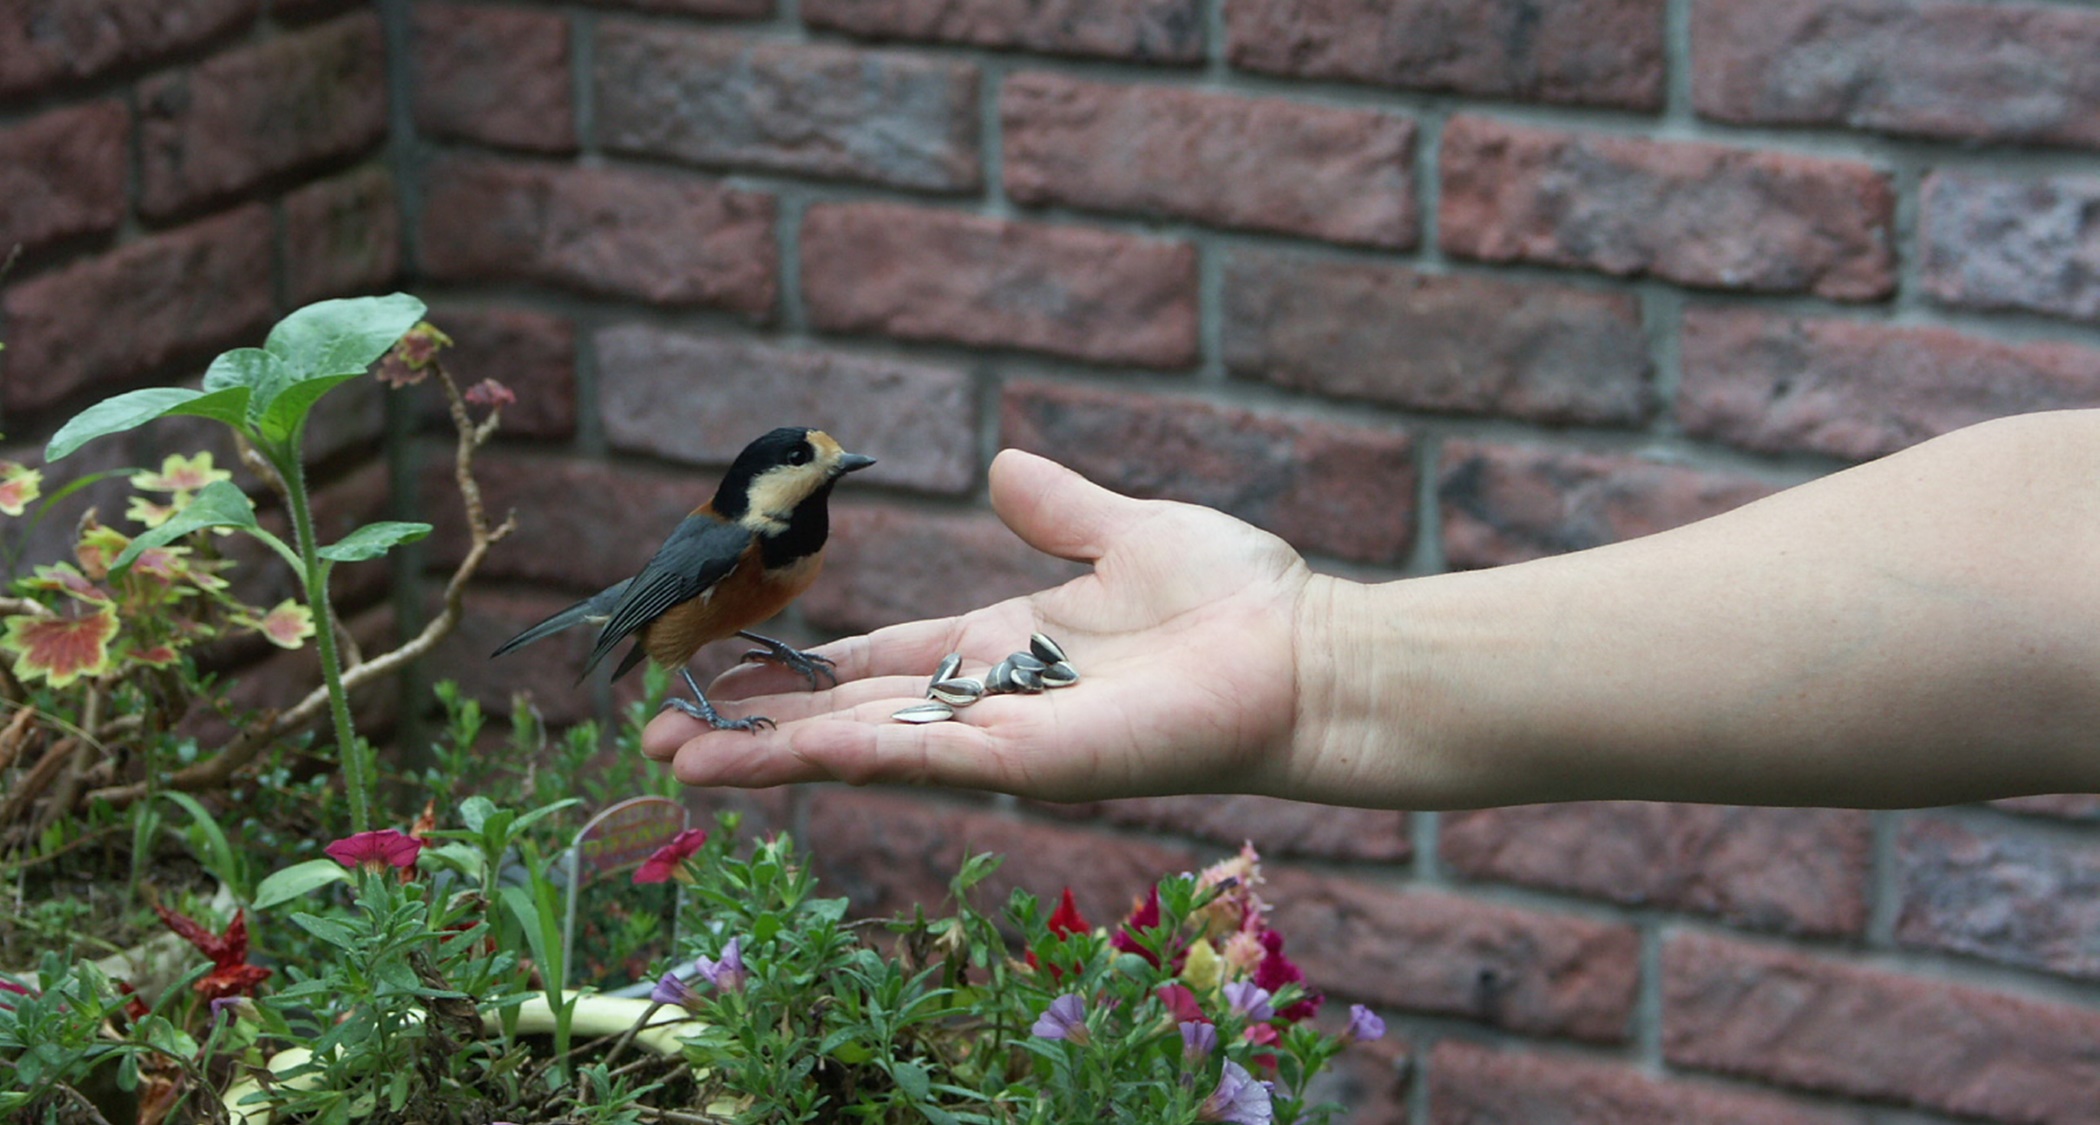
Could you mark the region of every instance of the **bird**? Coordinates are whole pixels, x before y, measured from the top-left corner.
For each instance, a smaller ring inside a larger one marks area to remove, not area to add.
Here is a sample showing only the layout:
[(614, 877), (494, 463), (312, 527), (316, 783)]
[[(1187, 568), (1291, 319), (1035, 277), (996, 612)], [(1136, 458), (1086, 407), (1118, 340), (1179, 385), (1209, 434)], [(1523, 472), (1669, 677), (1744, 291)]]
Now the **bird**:
[(492, 659), (578, 625), (598, 625), (599, 632), (579, 678), (587, 677), (623, 640), (635, 640), (611, 677), (621, 678), (645, 657), (678, 673), (694, 699), (671, 697), (664, 703), (719, 730), (753, 731), (775, 724), (763, 716), (732, 719), (719, 714), (692, 676), (686, 662), (704, 645), (737, 636), (762, 646), (743, 654), (746, 661), (775, 662), (805, 677), (815, 690), (823, 677), (837, 679), (831, 660), (748, 630), (781, 611), (812, 584), (819, 573), (829, 529), (828, 500), (839, 479), (877, 463), (874, 458), (847, 452), (823, 430), (780, 426), (752, 441), (734, 459), (710, 500), (683, 518), (639, 573), (559, 611), (501, 644)]

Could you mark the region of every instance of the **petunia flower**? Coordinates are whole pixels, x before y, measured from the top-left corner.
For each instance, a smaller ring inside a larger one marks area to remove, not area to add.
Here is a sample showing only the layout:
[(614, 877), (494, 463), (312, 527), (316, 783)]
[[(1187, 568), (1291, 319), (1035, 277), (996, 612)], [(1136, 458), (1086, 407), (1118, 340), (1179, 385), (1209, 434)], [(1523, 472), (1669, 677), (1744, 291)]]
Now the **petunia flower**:
[[(1263, 933), (1259, 939), (1266, 955), (1256, 968), (1253, 979), (1256, 984), (1272, 993), (1279, 991), (1286, 985), (1302, 983), (1305, 979), (1302, 970), (1283, 955), (1284, 938), (1281, 933), (1271, 930)], [(1285, 1007), (1279, 1014), (1288, 1021), (1297, 1022), (1315, 1016), (1324, 999), (1323, 994), (1308, 991), (1304, 997)]]
[(1158, 889), (1155, 884), (1144, 902), (1135, 907), (1122, 926), (1111, 938), (1112, 946), (1122, 952), (1134, 953), (1142, 957), (1155, 968), (1161, 964), (1158, 956), (1143, 945), (1137, 938), (1137, 934), (1159, 927), (1161, 923), (1161, 909)]
[(1089, 1034), (1085, 1021), (1084, 1000), (1076, 993), (1066, 993), (1054, 999), (1032, 1027), (1032, 1035), (1042, 1038), (1067, 1041), (1082, 1046), (1088, 1042)]
[(1199, 925), (1202, 936), (1219, 942), (1239, 930), (1261, 931), (1269, 907), (1255, 892), (1255, 888), (1265, 882), (1260, 865), (1260, 856), (1248, 842), (1237, 855), (1212, 865), (1197, 875), (1198, 901), (1203, 904), (1192, 912), (1192, 920)]
[(1232, 977), (1246, 976), (1254, 972), (1266, 955), (1266, 951), (1262, 945), (1259, 932), (1251, 930), (1240, 930), (1227, 938), (1220, 952), (1224, 964), (1223, 971), (1225, 975)]
[(1206, 1058), (1215, 1050), (1217, 1043), (1216, 1027), (1208, 1022), (1184, 1021), (1177, 1026), (1184, 1043), (1183, 1061), (1192, 1064), (1197, 1063)]
[(16, 678), (26, 683), (41, 677), (53, 688), (62, 688), (83, 677), (92, 678), (108, 672), (111, 662), (110, 644), (120, 626), (113, 606), (105, 604), (84, 615), (23, 615), (6, 617), (4, 636), (0, 636), (0, 647), (18, 656), (12, 668)]
[(197, 491), (212, 483), (232, 480), (232, 473), (214, 467), (212, 452), (203, 451), (188, 459), (176, 453), (165, 458), (160, 472), (141, 471), (132, 475), (131, 482), (135, 488), (151, 491), (178, 493), (188, 493)]
[(725, 947), (720, 960), (711, 960), (703, 955), (697, 958), (696, 964), (699, 974), (718, 990), (725, 992), (740, 992), (749, 976), (740, 952), (740, 938), (733, 936)]
[(681, 874), (684, 862), (697, 852), (708, 838), (704, 829), (690, 828), (681, 831), (668, 843), (660, 847), (637, 869), (632, 878), (633, 884), (654, 884), (666, 882)]
[(1223, 991), (1228, 1004), (1234, 1012), (1244, 1015), (1249, 1021), (1257, 1023), (1265, 1022), (1273, 1018), (1275, 1013), (1271, 1004), (1272, 993), (1249, 981), (1235, 981), (1225, 985)]
[(1363, 1004), (1351, 1004), (1348, 1023), (1343, 1032), (1344, 1036), (1358, 1042), (1365, 1042), (1377, 1040), (1383, 1037), (1386, 1031), (1386, 1024), (1382, 1019)]
[(1254, 1080), (1251, 1074), (1238, 1064), (1229, 1060), (1224, 1063), (1219, 1084), (1198, 1109), (1199, 1121), (1230, 1122), (1236, 1125), (1272, 1125), (1273, 1109), (1269, 1083)]
[(1182, 1022), (1208, 1022), (1194, 994), (1188, 987), (1177, 984), (1171, 984), (1160, 987), (1156, 994), (1174, 1018)]
[(1178, 976), (1192, 988), (1207, 992), (1216, 988), (1222, 979), (1223, 962), (1208, 939), (1198, 938), (1188, 947)]
[[(1087, 932), (1089, 925), (1077, 908), (1071, 888), (1067, 886), (1063, 890), (1059, 904), (1047, 920), (1047, 926), (1051, 933), (1062, 938)], [(1031, 949), (1025, 953), (1025, 963), (1032, 969), (1043, 968), (1036, 955)], [(1052, 963), (1048, 968), (1053, 981), (1060, 980), (1067, 967)], [(1071, 966), (1073, 971), (1077, 971), (1078, 965)]]
[(492, 377), (476, 383), (464, 393), (463, 398), (468, 404), (494, 409), (500, 409), (516, 402), (516, 395), (506, 386)]
[(247, 964), (249, 942), (244, 910), (237, 910), (223, 935), (212, 933), (193, 920), (154, 902), (151, 906), (167, 926), (214, 962), (212, 971), (195, 983), (194, 988), (201, 998), (210, 1001), (247, 994), (257, 985), (272, 975), (272, 969)]
[(373, 873), (383, 873), (389, 868), (405, 870), (414, 865), (424, 845), (421, 840), (393, 829), (383, 829), (359, 833), (333, 842), (324, 848), (324, 853), (347, 868), (362, 868)]
[(649, 994), (653, 1003), (678, 1006), (688, 1011), (696, 1011), (705, 1005), (705, 998), (674, 971), (666, 971)]
[(0, 460), (0, 512), (13, 518), (23, 515), (28, 505), (41, 495), (42, 471), (29, 468), (14, 461)]
[(209, 1005), (213, 1022), (216, 1023), (223, 1019), (237, 1021), (243, 1019), (255, 1020), (259, 1018), (259, 1011), (252, 999), (244, 996), (230, 996), (213, 999)]

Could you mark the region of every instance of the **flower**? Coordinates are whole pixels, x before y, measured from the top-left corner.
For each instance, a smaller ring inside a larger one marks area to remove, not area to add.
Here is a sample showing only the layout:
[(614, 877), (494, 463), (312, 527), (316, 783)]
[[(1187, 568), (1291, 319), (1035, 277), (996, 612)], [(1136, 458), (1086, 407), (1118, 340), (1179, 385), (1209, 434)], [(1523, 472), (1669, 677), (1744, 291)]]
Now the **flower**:
[(237, 910), (223, 935), (212, 933), (193, 920), (154, 902), (151, 906), (170, 929), (212, 960), (214, 969), (193, 986), (200, 997), (208, 1001), (247, 994), (258, 984), (272, 976), (272, 969), (246, 964), (249, 944), (244, 911)]
[(312, 609), (291, 599), (287, 599), (271, 609), (263, 617), (243, 622), (254, 628), (273, 644), (286, 649), (297, 649), (303, 646), (303, 641), (317, 632)]
[[(1047, 920), (1048, 930), (1061, 939), (1087, 932), (1089, 925), (1077, 908), (1071, 889), (1068, 885), (1063, 889), (1059, 905)], [(1025, 962), (1032, 969), (1043, 968), (1034, 951), (1030, 950), (1025, 953)], [(1060, 980), (1067, 968), (1052, 963), (1048, 968), (1053, 981)], [(1071, 967), (1072, 971), (1077, 971), (1079, 966), (1075, 963)]]
[(1227, 938), (1221, 951), (1225, 974), (1234, 977), (1244, 976), (1253, 972), (1267, 954), (1256, 931), (1242, 930)]
[(40, 497), (42, 475), (39, 470), (30, 469), (14, 461), (0, 460), (0, 513), (13, 517), (24, 515), (28, 504)]
[(675, 1005), (690, 1011), (696, 1011), (705, 1004), (704, 998), (674, 971), (667, 971), (659, 980), (650, 993), (650, 1000), (656, 1004)]
[(1255, 1080), (1241, 1065), (1228, 1060), (1224, 1064), (1218, 1086), (1198, 1109), (1199, 1120), (1235, 1123), (1239, 1125), (1269, 1125), (1274, 1120), (1269, 1083)]
[(373, 873), (382, 873), (389, 867), (402, 871), (414, 865), (424, 845), (422, 841), (393, 829), (366, 831), (335, 841), (323, 849), (326, 854), (347, 868), (361, 867)]
[(420, 322), (397, 341), (381, 359), (374, 373), (377, 379), (389, 386), (397, 388), (421, 383), (440, 349), (453, 343), (447, 335), (427, 322)]
[(0, 648), (18, 654), (12, 672), (25, 683), (41, 677), (53, 688), (64, 687), (83, 677), (97, 677), (110, 669), (110, 643), (120, 627), (114, 607), (106, 604), (83, 616), (51, 615), (20, 615), (5, 618), (5, 635), (0, 637)]
[(1209, 1022), (1200, 1007), (1193, 992), (1188, 987), (1178, 984), (1170, 984), (1161, 987), (1156, 994), (1177, 1021)]
[(217, 1023), (221, 1020), (259, 1019), (259, 1012), (253, 1000), (243, 996), (228, 996), (212, 999), (209, 1005), (213, 1022)]
[(3, 976), (0, 976), (0, 1008), (13, 1008), (13, 1003), (6, 998), (10, 995), (19, 995), (33, 997), (37, 994), (28, 988)]
[[(1284, 939), (1281, 933), (1272, 930), (1263, 933), (1259, 939), (1266, 954), (1255, 970), (1254, 983), (1272, 993), (1280, 991), (1285, 985), (1304, 982), (1303, 971), (1282, 954)], [(1321, 993), (1308, 991), (1304, 997), (1285, 1007), (1279, 1014), (1288, 1021), (1295, 1022), (1315, 1016), (1324, 998)]]
[(1187, 1062), (1193, 1064), (1207, 1057), (1216, 1048), (1217, 1036), (1215, 1027), (1208, 1022), (1184, 1021), (1178, 1025), (1184, 1044), (1183, 1058)]
[(699, 850), (708, 837), (703, 829), (692, 828), (680, 831), (670, 842), (660, 847), (637, 869), (632, 878), (633, 884), (653, 884), (666, 882), (679, 874), (683, 863)]
[(739, 937), (732, 937), (725, 947), (719, 960), (712, 960), (704, 956), (698, 958), (696, 964), (699, 973), (713, 986), (724, 993), (741, 991), (748, 976), (741, 954)]
[(1271, 1005), (1272, 993), (1249, 981), (1235, 981), (1225, 985), (1223, 991), (1228, 1004), (1234, 1012), (1244, 1015), (1252, 1022), (1265, 1022), (1275, 1016)]
[(506, 386), (492, 377), (478, 382), (464, 393), (463, 398), (467, 403), (492, 409), (500, 409), (516, 402), (516, 395)]
[(1386, 1031), (1386, 1026), (1383, 1020), (1363, 1004), (1351, 1004), (1348, 1022), (1343, 1034), (1354, 1041), (1363, 1042), (1373, 1041), (1382, 1038)]
[(1112, 946), (1120, 951), (1139, 955), (1155, 968), (1161, 964), (1158, 956), (1144, 946), (1137, 938), (1137, 934), (1159, 927), (1161, 923), (1161, 909), (1158, 889), (1155, 884), (1144, 902), (1135, 907), (1122, 926), (1111, 939)]
[(1190, 987), (1208, 992), (1217, 987), (1222, 978), (1223, 964), (1216, 950), (1207, 939), (1199, 938), (1190, 945), (1185, 957), (1179, 975)]
[(1201, 928), (1202, 936), (1215, 940), (1224, 940), (1234, 932), (1245, 930), (1259, 932), (1264, 926), (1268, 906), (1253, 890), (1265, 881), (1261, 873), (1259, 855), (1248, 842), (1237, 855), (1206, 868), (1197, 877), (1198, 892), (1213, 892), (1206, 902), (1199, 894), (1200, 906), (1192, 914), (1192, 918)]
[(134, 487), (148, 491), (185, 493), (197, 491), (212, 483), (232, 480), (232, 473), (214, 467), (212, 453), (205, 451), (187, 459), (178, 454), (170, 454), (165, 458), (160, 472), (141, 471), (132, 475), (131, 481)]
[(1089, 1035), (1085, 1020), (1084, 1002), (1078, 993), (1066, 993), (1054, 999), (1032, 1027), (1032, 1034), (1041, 1038), (1067, 1041), (1079, 1045), (1086, 1045)]

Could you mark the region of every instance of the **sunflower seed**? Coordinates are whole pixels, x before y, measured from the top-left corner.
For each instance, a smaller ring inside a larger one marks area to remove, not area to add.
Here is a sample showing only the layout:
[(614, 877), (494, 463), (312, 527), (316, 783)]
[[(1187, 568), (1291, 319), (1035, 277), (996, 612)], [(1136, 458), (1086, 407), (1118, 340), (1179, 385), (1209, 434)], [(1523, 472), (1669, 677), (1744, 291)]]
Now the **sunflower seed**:
[(1039, 674), (1043, 685), (1048, 688), (1062, 688), (1078, 683), (1079, 675), (1076, 670), (1069, 662), (1060, 660), (1052, 663)]
[(1007, 659), (1017, 670), (1035, 672), (1040, 672), (1046, 667), (1048, 662), (1040, 660), (1031, 654), (1024, 652), (1017, 652), (1010, 655)]
[(986, 692), (986, 684), (981, 680), (968, 677), (957, 677), (942, 680), (933, 684), (928, 693), (931, 698), (954, 707), (963, 707), (975, 702)]
[(997, 694), (1012, 693), (1021, 690), (1014, 678), (1016, 670), (1010, 660), (1002, 660), (988, 671), (984, 678), (987, 694)]
[(1067, 661), (1068, 657), (1059, 644), (1045, 634), (1038, 632), (1031, 634), (1029, 642), (1031, 652), (1047, 665)]
[(934, 701), (914, 705), (903, 709), (893, 714), (893, 719), (907, 723), (922, 724), (944, 721), (954, 718), (955, 709), (943, 702)]
[(942, 659), (931, 679), (931, 683), (938, 683), (955, 677), (960, 669), (963, 659), (961, 653), (951, 653)]
[(1045, 686), (1041, 670), (1032, 669), (1016, 666), (1011, 675), (1017, 691), (1026, 694), (1034, 694), (1042, 692)]

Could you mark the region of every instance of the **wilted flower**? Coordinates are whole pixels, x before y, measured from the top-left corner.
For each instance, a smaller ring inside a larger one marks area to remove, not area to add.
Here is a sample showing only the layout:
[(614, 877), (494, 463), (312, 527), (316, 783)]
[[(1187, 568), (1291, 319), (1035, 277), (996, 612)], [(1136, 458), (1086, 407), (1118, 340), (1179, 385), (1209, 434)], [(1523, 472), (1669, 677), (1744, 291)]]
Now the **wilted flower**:
[(685, 861), (698, 851), (707, 839), (707, 834), (703, 829), (693, 828), (680, 831), (671, 841), (660, 847), (637, 869), (632, 878), (633, 884), (653, 884), (666, 882), (679, 875)]
[(209, 1005), (213, 1022), (217, 1023), (222, 1020), (237, 1020), (246, 1019), (253, 1020), (259, 1018), (259, 1012), (253, 1000), (243, 996), (227, 996), (213, 999)]
[(1199, 1120), (1231, 1123), (1238, 1125), (1269, 1125), (1274, 1120), (1269, 1083), (1255, 1080), (1241, 1065), (1228, 1060), (1224, 1064), (1219, 1084), (1198, 1110)]
[(1351, 1004), (1349, 1020), (1343, 1034), (1350, 1039), (1360, 1042), (1373, 1041), (1382, 1038), (1386, 1031), (1385, 1022), (1363, 1004)]
[(650, 998), (654, 1003), (679, 1006), (689, 1011), (696, 1011), (705, 1004), (704, 998), (674, 971), (664, 973), (650, 993)]
[(1215, 1027), (1208, 1022), (1186, 1021), (1178, 1025), (1184, 1044), (1184, 1061), (1191, 1063), (1196, 1063), (1207, 1057), (1217, 1046), (1217, 1035)]
[(0, 460), (0, 512), (12, 517), (24, 514), (28, 504), (39, 498), (42, 478), (41, 472), (12, 461)]
[(1264, 1022), (1274, 1017), (1274, 1011), (1271, 1004), (1272, 993), (1249, 981), (1235, 981), (1225, 985), (1223, 991), (1228, 1004), (1232, 1010), (1245, 1016), (1252, 1022)]
[(720, 960), (712, 960), (704, 956), (698, 958), (696, 964), (699, 974), (718, 990), (725, 992), (741, 991), (748, 976), (740, 951), (740, 938), (733, 936), (725, 947)]
[(516, 403), (516, 395), (506, 386), (497, 380), (490, 378), (476, 383), (464, 393), (463, 398), (468, 404), (494, 409), (498, 409)]
[(398, 340), (381, 359), (374, 372), (376, 378), (389, 386), (398, 388), (421, 382), (425, 377), (439, 350), (454, 343), (447, 335), (427, 322), (420, 322)]
[(1054, 999), (1032, 1027), (1032, 1034), (1041, 1038), (1063, 1040), (1084, 1046), (1089, 1037), (1085, 1021), (1084, 1001), (1077, 993), (1066, 993)]
[(237, 910), (223, 935), (212, 933), (196, 922), (155, 902), (151, 906), (170, 929), (212, 960), (214, 969), (193, 985), (198, 994), (207, 1001), (242, 995), (273, 974), (271, 969), (247, 964), (249, 942), (244, 911)]
[(393, 829), (366, 831), (335, 841), (323, 849), (326, 854), (348, 868), (362, 867), (369, 872), (382, 873), (388, 868), (404, 870), (414, 865), (424, 845), (422, 841)]

